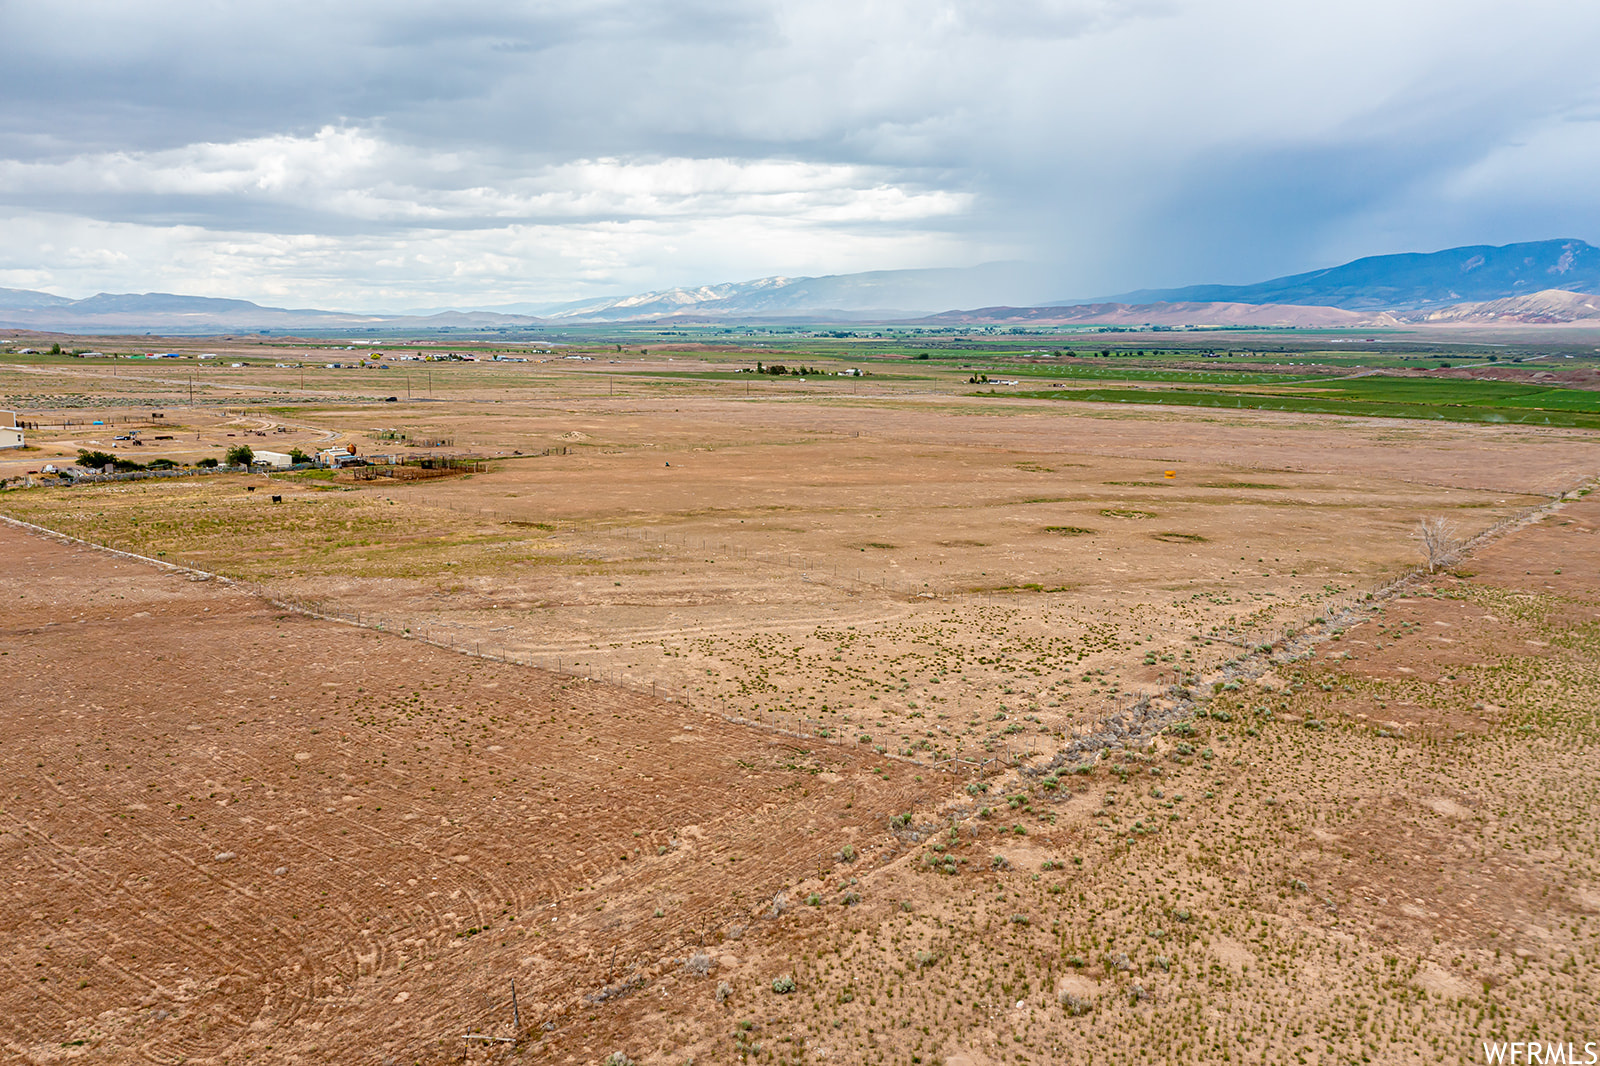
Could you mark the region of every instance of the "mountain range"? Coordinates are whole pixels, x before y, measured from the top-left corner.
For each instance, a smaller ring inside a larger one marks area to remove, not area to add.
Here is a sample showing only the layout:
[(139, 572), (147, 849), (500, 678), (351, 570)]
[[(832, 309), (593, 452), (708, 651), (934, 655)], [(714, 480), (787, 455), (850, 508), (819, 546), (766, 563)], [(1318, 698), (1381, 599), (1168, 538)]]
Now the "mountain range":
[[(1465, 246), (1432, 253), (1411, 253), (1361, 258), (1342, 265), (1248, 285), (1196, 285), (1179, 288), (1140, 290), (1107, 298), (1106, 302), (1145, 304), (1161, 302), (1226, 302), (1337, 307), (1357, 311), (1418, 310), (1472, 301), (1489, 301), (1552, 289), (1592, 294), (1600, 291), (1600, 249), (1574, 238), (1497, 246)], [(1057, 303), (1067, 305), (1088, 301), (1065, 300)]]
[(1563, 239), (1498, 246), (1470, 246), (1435, 252), (1368, 257), (1330, 268), (1247, 285), (1207, 285), (1141, 290), (1096, 300), (1036, 301), (1044, 275), (1026, 263), (992, 263), (973, 268), (879, 271), (818, 277), (776, 277), (554, 305), (519, 305), (539, 314), (512, 313), (512, 308), (449, 310), (423, 314), (363, 314), (307, 308), (264, 307), (244, 300), (165, 294), (101, 294), (78, 300), (30, 290), (0, 289), (0, 328), (95, 334), (141, 332), (196, 335), (246, 331), (415, 332), (534, 330), (590, 323), (805, 321), (927, 324), (1368, 326), (1465, 323), (1542, 324), (1600, 320), (1600, 250), (1579, 239)]

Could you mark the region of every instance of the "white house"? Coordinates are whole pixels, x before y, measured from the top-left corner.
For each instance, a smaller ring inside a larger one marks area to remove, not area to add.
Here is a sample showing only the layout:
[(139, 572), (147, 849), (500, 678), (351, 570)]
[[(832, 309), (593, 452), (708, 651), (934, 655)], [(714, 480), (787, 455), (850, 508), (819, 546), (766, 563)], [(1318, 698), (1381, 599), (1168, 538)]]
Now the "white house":
[(19, 426), (14, 412), (6, 411), (0, 413), (0, 418), (9, 419), (10, 426), (0, 425), (0, 449), (20, 448), (25, 445), (24, 431)]
[(326, 467), (336, 469), (354, 465), (367, 465), (365, 460), (360, 458), (356, 455), (354, 445), (343, 447), (331, 448), (318, 452), (317, 459), (320, 464)]

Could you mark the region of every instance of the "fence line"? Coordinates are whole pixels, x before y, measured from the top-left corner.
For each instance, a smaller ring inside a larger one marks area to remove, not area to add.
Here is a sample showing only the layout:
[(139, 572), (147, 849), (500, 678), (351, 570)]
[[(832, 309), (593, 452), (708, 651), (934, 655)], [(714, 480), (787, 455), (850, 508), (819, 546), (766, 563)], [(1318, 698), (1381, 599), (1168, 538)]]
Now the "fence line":
[[(0, 520), (22, 529), (202, 580), (217, 580), (257, 595), (277, 607), (319, 619), (351, 624), (484, 659), (535, 668), (580, 679), (612, 685), (684, 706), (707, 705), (726, 721), (770, 730), (778, 734), (840, 746), (850, 745), (836, 725), (795, 712), (754, 708), (733, 712), (722, 699), (702, 693), (691, 696), (691, 690), (655, 681), (644, 682), (624, 677), (622, 671), (569, 660), (558, 652), (530, 653), (513, 651), (502, 641), (455, 641), (440, 632), (454, 627), (437, 624), (409, 624), (363, 611), (337, 608), (326, 601), (280, 596), (262, 585), (112, 547), (1, 514)], [(981, 775), (986, 765), (1013, 765), (1038, 754), (1039, 733), (1013, 744), (1008, 737), (997, 743), (977, 744), (976, 759), (963, 758), (962, 752), (925, 762), (908, 751), (896, 753), (879, 743), (871, 746), (876, 755), (924, 768), (960, 773), (965, 766), (975, 766)], [(1323, 609), (1324, 629), (1338, 628), (1368, 603), (1395, 595), (1426, 575), (1424, 565), (1363, 592), (1350, 590), (1329, 598), (1329, 605), (1349, 597), (1336, 613)], [(1532, 523), (1576, 495), (1576, 489), (1502, 520), (1454, 548), (1452, 561), (1515, 528)], [(1150, 694), (1129, 692), (1110, 696), (1114, 714), (1122, 714), (1122, 699), (1128, 698), (1130, 711), (1149, 702)], [(1305, 636), (1296, 626), (1280, 641), (1267, 643), (1267, 652)], [(857, 733), (858, 743), (871, 744), (869, 735), (850, 725), (844, 731)], [(1176, 682), (1186, 671), (1174, 668)]]
[[(213, 580), (253, 594), (280, 609), (310, 617), (369, 629), (482, 659), (533, 668), (621, 688), (686, 707), (708, 708), (726, 721), (810, 741), (820, 741), (844, 748), (852, 744), (826, 721), (801, 714), (755, 708), (736, 712), (720, 698), (659, 681), (646, 682), (625, 677), (622, 671), (579, 662), (556, 652), (532, 653), (518, 651), (491, 639), (454, 640), (443, 625), (408, 625), (374, 613), (339, 607), (327, 601), (283, 596), (258, 583), (174, 563), (91, 541), (0, 513), (0, 521), (31, 532), (201, 580)], [(993, 758), (966, 758), (960, 752), (931, 762), (875, 744), (872, 749), (877, 756), (924, 768), (961, 772), (962, 766), (982, 766), (994, 763), (1013, 765), (1040, 752), (1035, 737), (1026, 742), (1005, 740), (996, 747), (977, 746)]]

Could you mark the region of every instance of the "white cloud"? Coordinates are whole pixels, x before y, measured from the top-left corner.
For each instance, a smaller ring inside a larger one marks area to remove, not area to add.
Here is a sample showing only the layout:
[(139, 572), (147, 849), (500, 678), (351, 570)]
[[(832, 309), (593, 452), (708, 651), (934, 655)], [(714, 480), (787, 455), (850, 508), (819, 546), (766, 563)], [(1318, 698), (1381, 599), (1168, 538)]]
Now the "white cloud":
[[(468, 229), (416, 227), (403, 232), (346, 235), (280, 234), (95, 220), (38, 213), (0, 217), (9, 242), (0, 247), (0, 286), (42, 289), (78, 298), (99, 291), (163, 291), (250, 299), (273, 305), (316, 306), (375, 312), (448, 305), (479, 306), (526, 301), (551, 302), (650, 289), (664, 276), (730, 281), (778, 273), (773, 263), (793, 264), (792, 274), (818, 274), (876, 269), (886, 262), (960, 262), (970, 251), (969, 243), (932, 229), (842, 230), (781, 216), (733, 215), (714, 218), (642, 218), (561, 223), (513, 223)], [(991, 259), (1015, 250), (996, 247)], [(49, 265), (39, 266), (41, 248)]]
[(492, 225), (506, 219), (608, 219), (766, 215), (823, 223), (856, 221), (903, 222), (957, 215), (971, 207), (970, 194), (915, 186), (884, 167), (777, 160), (668, 158), (656, 160), (584, 159), (524, 171), (461, 153), (420, 150), (390, 143), (366, 130), (327, 127), (308, 137), (276, 136), (222, 144), (206, 143), (153, 152), (95, 153), (56, 162), (0, 162), (0, 183), (13, 198), (70, 199), (88, 211), (100, 201), (124, 212), (129, 197), (221, 201), (208, 209), (224, 217), (241, 203), (261, 202), (293, 206), (359, 221)]

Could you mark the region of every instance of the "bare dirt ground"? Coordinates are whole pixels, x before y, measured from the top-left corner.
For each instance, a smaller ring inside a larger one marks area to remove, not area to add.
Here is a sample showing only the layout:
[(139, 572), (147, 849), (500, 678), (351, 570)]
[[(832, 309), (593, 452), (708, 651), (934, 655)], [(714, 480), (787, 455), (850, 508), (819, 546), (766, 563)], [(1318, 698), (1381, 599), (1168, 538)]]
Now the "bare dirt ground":
[[(1115, 753), (1086, 773), (1011, 777), (918, 823), (930, 843), (859, 881), (878, 900), (852, 920), (795, 912), (774, 931), (765, 968), (792, 967), (798, 990), (785, 996), (746, 976), (723, 1007), (703, 997), (695, 1008), (699, 1039), (686, 1045), (681, 1017), (644, 1001), (617, 1007), (618, 1044), (646, 1062), (706, 1061), (999, 1062), (1482, 1062), (1484, 1040), (1593, 1041), (1600, 1021), (1592, 992), (1600, 957), (1600, 783), (1596, 783), (1600, 544), (1600, 506), (1585, 500), (1495, 544), (1456, 576), (1445, 575), (1385, 604), (1310, 660), (1281, 664), (1257, 683), (1222, 690), (1204, 714), (1170, 729), (1146, 748)], [(669, 1018), (677, 1027), (670, 1051), (657, 1034)], [(835, 875), (800, 888), (840, 891)]]
[[(833, 863), (832, 854), (934, 791), (907, 768), (850, 748), (815, 750), (644, 696), (286, 613), (250, 594), (4, 528), (0, 540), (14, 611), (1, 639), (0, 671), (7, 697), (0, 910), (4, 1054), (25, 1061), (434, 1061), (460, 1052), (462, 1032), (510, 1032), (510, 979), (517, 978), (524, 1025), (562, 1024), (607, 984), (671, 972), (699, 941), (727, 936), (730, 924), (759, 927), (775, 892)], [(858, 867), (871, 868), (885, 850), (877, 833), (859, 843)]]
[[(1593, 1034), (1600, 882), (1596, 877), (1597, 505), (1581, 496), (1396, 599), (1365, 596), (1418, 564), (1417, 518), (1444, 515), (1466, 536), (1586, 483), (1595, 473), (1593, 433), (1276, 415), (1078, 408), (924, 393), (856, 395), (787, 382), (747, 399), (741, 383), (678, 381), (615, 398), (599, 367), (575, 373), (481, 365), (441, 371), (438, 403), (408, 407), (342, 400), (193, 417), (195, 433), (260, 432), (381, 447), (392, 429), (496, 457), (485, 473), (427, 482), (243, 475), (6, 492), (5, 512), (74, 535), (251, 583), (207, 582), (7, 529), (0, 543), (16, 606), (0, 645), (8, 710), (0, 920), (7, 1052), (24, 1061), (520, 1061), (595, 1063), (616, 1050), (641, 1062), (1480, 1061), (1477, 1038)], [(1205, 713), (1102, 750), (1052, 758), (1142, 697), (1168, 711), (1189, 693)], [(518, 978), (521, 1043), (468, 1045), (461, 1033), (511, 1036), (511, 977)], [(362, 621), (348, 627), (272, 605), (266, 595)], [(1262, 652), (1292, 635), (1317, 651), (1302, 658)], [(470, 658), (407, 636), (554, 668)], [(730, 715), (803, 731), (805, 738), (729, 723)], [(1022, 765), (978, 781), (973, 761)]]
[(730, 396), (436, 404), (415, 413), (347, 406), (298, 413), (293, 420), (372, 451), (391, 428), (500, 456), (487, 473), (435, 481), (207, 478), (7, 494), (9, 513), (84, 537), (264, 584), (276, 593), (434, 640), (691, 696), (730, 715), (802, 722), (900, 754), (979, 759), (1008, 744), (1037, 748), (1177, 679), (1209, 676), (1252, 647), (1277, 640), (1415, 565), (1417, 518), (1442, 514), (1474, 533), (1579, 481), (1594, 448), (1587, 433), (1194, 412), (1059, 411), (1022, 403), (938, 397), (847, 399), (783, 393), (748, 402), (736, 387)]

